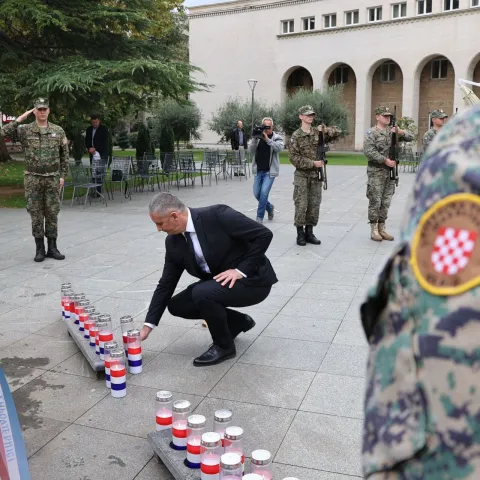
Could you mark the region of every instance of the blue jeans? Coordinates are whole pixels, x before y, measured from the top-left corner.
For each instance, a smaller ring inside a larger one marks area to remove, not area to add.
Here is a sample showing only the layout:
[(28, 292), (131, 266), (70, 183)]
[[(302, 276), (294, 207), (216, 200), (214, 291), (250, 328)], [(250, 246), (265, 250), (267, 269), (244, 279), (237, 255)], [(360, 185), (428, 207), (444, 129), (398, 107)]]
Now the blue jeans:
[(273, 205), (268, 201), (268, 197), (275, 178), (270, 176), (269, 171), (260, 171), (255, 175), (253, 187), (253, 192), (255, 197), (258, 201), (257, 218), (263, 219), (265, 214), (265, 210), (269, 212), (273, 211)]

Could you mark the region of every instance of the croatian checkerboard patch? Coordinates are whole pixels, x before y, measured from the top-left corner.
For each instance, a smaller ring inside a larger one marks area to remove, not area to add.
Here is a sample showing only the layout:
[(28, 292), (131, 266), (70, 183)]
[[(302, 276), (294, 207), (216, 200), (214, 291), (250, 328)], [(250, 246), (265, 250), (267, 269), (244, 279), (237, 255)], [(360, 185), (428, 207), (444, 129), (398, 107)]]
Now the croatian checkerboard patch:
[(426, 291), (435, 295), (457, 295), (475, 287), (480, 284), (480, 197), (467, 193), (462, 193), (449, 196), (432, 206), (421, 218), (412, 245), (411, 263), (415, 277)]

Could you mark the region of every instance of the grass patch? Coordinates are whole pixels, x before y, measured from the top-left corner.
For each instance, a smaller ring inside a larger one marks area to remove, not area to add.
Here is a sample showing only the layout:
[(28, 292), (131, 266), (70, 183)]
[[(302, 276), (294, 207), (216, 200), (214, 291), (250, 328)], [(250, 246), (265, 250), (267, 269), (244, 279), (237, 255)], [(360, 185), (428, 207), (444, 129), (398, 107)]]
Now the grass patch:
[(24, 162), (18, 161), (10, 161), (12, 162), (0, 163), (0, 186), (23, 186)]

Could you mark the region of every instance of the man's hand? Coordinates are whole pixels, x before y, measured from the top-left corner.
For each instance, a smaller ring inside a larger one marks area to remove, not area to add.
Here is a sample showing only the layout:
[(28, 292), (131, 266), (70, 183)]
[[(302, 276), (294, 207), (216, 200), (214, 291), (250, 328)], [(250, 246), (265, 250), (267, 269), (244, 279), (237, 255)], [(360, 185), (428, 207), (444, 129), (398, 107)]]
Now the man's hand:
[(230, 269), (217, 275), (213, 278), (218, 282), (222, 282), (222, 286), (224, 286), (228, 283), (230, 283), (229, 288), (232, 288), (237, 280), (238, 280), (244, 277), (236, 270), (234, 269)]
[(387, 166), (392, 167), (392, 168), (395, 167), (396, 163), (396, 162), (388, 158), (386, 158), (384, 162)]
[(25, 112), (16, 119), (16, 121), (20, 123), (24, 121), (30, 114), (34, 112), (35, 108), (32, 109)]
[(61, 191), (61, 190), (64, 185), (64, 180), (65, 182), (64, 178), (60, 178), (59, 183), (59, 191)]
[(140, 334), (141, 341), (143, 341), (147, 339), (152, 330), (153, 329), (149, 327), (145, 325), (144, 325), (141, 330), (141, 336)]
[(320, 160), (316, 161), (314, 161), (314, 165), (316, 168), (320, 168), (324, 166), (324, 161)]
[(263, 134), (263, 139), (266, 141), (270, 140), (269, 139), (268, 135), (266, 133), (264, 129)]
[(95, 152), (96, 151), (94, 147), (91, 147), (88, 149), (89, 153), (93, 155)]
[(399, 135), (404, 135), (405, 133), (406, 132), (398, 127), (392, 127), (391, 130), (392, 133), (397, 133)]

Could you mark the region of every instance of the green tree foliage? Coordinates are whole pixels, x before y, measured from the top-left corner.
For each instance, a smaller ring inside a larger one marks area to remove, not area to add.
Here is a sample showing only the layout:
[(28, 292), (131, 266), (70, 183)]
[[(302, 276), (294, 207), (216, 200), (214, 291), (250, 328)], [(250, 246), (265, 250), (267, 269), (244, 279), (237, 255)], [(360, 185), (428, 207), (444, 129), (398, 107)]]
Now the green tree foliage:
[(342, 101), (342, 88), (338, 86), (334, 86), (321, 90), (313, 90), (300, 89), (293, 96), (288, 96), (282, 104), (278, 107), (277, 114), (277, 123), (285, 134), (290, 135), (299, 128), (300, 124), (298, 109), (302, 106), (307, 105), (311, 105), (316, 113), (315, 125), (323, 123), (328, 126), (338, 126), (342, 131), (342, 136), (348, 135), (348, 110)]
[(138, 132), (136, 144), (136, 159), (143, 159), (145, 153), (152, 153), (152, 147), (151, 143), (150, 132), (147, 126), (146, 127), (143, 123), (139, 123), (137, 130)]
[[(238, 120), (242, 120), (245, 132), (247, 133), (247, 137), (250, 137), (252, 130), (252, 108), (251, 101), (237, 97), (229, 99), (219, 107), (213, 114), (208, 124), (209, 128), (220, 136), (220, 142), (224, 141), (229, 142), (231, 138), (233, 130), (237, 125)], [(264, 102), (255, 100), (254, 107), (254, 124), (260, 125), (263, 118), (268, 117), (272, 117), (277, 126), (276, 111), (276, 106), (269, 106)]]
[(409, 117), (403, 117), (398, 119), (397, 123), (398, 123), (399, 128), (408, 131), (412, 136), (413, 134), (414, 140), (411, 142), (400, 142), (403, 143), (411, 143), (411, 144), (416, 142), (418, 137), (418, 129), (415, 124), (413, 119)]
[(86, 151), (85, 142), (85, 138), (81, 132), (77, 132), (73, 137), (71, 141), (71, 152), (76, 164), (78, 165), (81, 163), (83, 155)]
[(120, 147), (122, 151), (126, 149), (130, 146), (130, 142), (128, 134), (126, 130), (123, 130), (118, 133), (117, 138), (117, 143), (119, 147)]
[[(188, 142), (192, 139), (200, 140), (199, 130), (201, 123), (202, 116), (200, 111), (194, 102), (183, 102), (181, 103), (171, 99), (167, 99), (161, 103), (153, 120), (153, 134), (159, 143), (164, 145), (167, 148), (171, 147), (172, 136), (178, 150), (180, 141)], [(162, 145), (159, 150), (163, 151)]]

